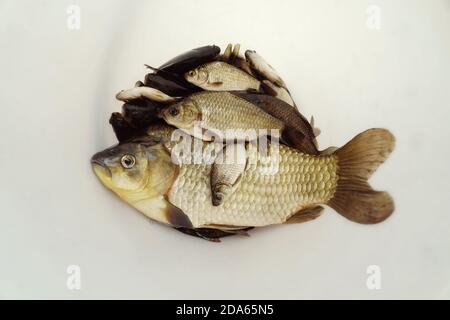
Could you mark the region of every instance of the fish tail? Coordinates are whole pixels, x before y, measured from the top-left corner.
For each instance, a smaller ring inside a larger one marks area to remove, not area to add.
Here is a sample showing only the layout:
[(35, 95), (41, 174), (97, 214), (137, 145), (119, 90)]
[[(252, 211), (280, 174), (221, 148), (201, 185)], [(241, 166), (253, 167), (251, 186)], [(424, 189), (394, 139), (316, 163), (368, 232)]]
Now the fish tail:
[(333, 197), (327, 204), (348, 219), (363, 224), (371, 224), (381, 222), (391, 215), (394, 210), (394, 202), (390, 195), (386, 192), (382, 192), (373, 190), (367, 181), (380, 164), (385, 161), (393, 149), (395, 144), (395, 138), (387, 129), (371, 129), (362, 132), (345, 145), (337, 150), (333, 153), (337, 158), (337, 170), (338, 180), (336, 190)]

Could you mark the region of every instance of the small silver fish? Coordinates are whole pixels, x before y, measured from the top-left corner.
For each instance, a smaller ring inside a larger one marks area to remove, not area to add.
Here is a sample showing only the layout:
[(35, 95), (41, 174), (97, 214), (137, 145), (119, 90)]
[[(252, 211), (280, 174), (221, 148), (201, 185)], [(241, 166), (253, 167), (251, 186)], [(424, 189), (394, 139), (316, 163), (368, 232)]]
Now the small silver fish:
[(287, 86), (272, 66), (267, 63), (261, 56), (254, 51), (250, 50), (245, 51), (245, 56), (251, 67), (259, 74), (263, 77), (275, 84), (286, 89), (287, 89)]
[(172, 97), (154, 88), (142, 86), (138, 86), (125, 90), (120, 91), (116, 96), (116, 99), (120, 101), (129, 101), (138, 99), (142, 98), (146, 98), (154, 101), (166, 103), (172, 103), (177, 101), (181, 98), (177, 97)]
[(189, 82), (205, 90), (212, 91), (231, 91), (260, 90), (260, 82), (256, 79), (246, 72), (234, 66), (222, 61), (216, 61), (202, 65), (190, 71), (185, 74), (185, 79)]
[(254, 104), (244, 99), (229, 92), (215, 92), (203, 91), (192, 95), (173, 105), (167, 107), (162, 110), (159, 116), (164, 119), (167, 123), (176, 127), (200, 139), (212, 140), (213, 136), (209, 137), (205, 136), (201, 130), (195, 130), (200, 128), (205, 129), (214, 134), (212, 135), (224, 140), (227, 130), (234, 130), (236, 139), (246, 139), (247, 130), (251, 130), (255, 132), (258, 138), (260, 133), (265, 135), (272, 129), (282, 131), (285, 127), (284, 123), (280, 120), (272, 116)]

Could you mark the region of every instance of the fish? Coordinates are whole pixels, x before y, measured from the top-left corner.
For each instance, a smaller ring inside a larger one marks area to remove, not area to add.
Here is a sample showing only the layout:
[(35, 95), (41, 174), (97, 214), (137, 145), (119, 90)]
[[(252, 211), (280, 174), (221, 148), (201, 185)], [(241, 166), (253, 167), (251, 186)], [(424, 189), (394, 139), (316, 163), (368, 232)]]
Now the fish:
[(144, 98), (158, 102), (167, 103), (172, 103), (178, 101), (181, 97), (172, 97), (157, 89), (149, 87), (143, 86), (138, 86), (129, 89), (123, 90), (116, 94), (116, 99), (120, 101), (130, 101), (138, 99)]
[[(172, 129), (165, 128), (159, 138), (157, 132), (152, 136), (144, 136), (134, 140), (108, 148), (93, 155), (91, 163), (94, 172), (102, 184), (124, 201), (148, 217), (152, 219), (186, 233), (195, 233), (202, 228), (238, 233), (247, 228), (283, 224), (298, 223), (313, 220), (322, 214), (324, 205), (331, 207), (341, 215), (351, 221), (363, 224), (372, 224), (381, 222), (391, 215), (395, 207), (393, 199), (387, 192), (374, 190), (367, 181), (374, 172), (388, 157), (395, 145), (395, 138), (388, 130), (376, 128), (367, 130), (359, 134), (342, 147), (329, 155), (309, 155), (284, 145), (269, 144), (270, 153), (261, 154), (251, 143), (246, 150), (249, 163), (236, 190), (226, 198), (221, 206), (212, 206), (210, 180), (212, 165), (207, 163), (173, 163), (171, 156), (172, 151), (163, 143)], [(199, 143), (207, 145), (212, 143), (196, 139)]]
[[(208, 129), (221, 140), (231, 140), (222, 134), (230, 129), (235, 129), (237, 138), (241, 140), (246, 138), (239, 129), (259, 128), (274, 129), (281, 131), (282, 141), (290, 144), (310, 154), (319, 154), (314, 142), (314, 135), (307, 121), (291, 106), (273, 97), (265, 98), (267, 96), (239, 93), (233, 96), (238, 98), (237, 103), (235, 97), (228, 103), (226, 97), (234, 97), (222, 94), (207, 102), (212, 104), (206, 106), (206, 110), (201, 109), (205, 102), (201, 100), (192, 101), (188, 100), (162, 110), (162, 117), (166, 122), (175, 126), (200, 139), (210, 140), (214, 135), (205, 136), (201, 130), (196, 130), (195, 126)], [(220, 163), (216, 161), (213, 166), (211, 174), (211, 180), (212, 202), (214, 206), (221, 205), (225, 198), (234, 191), (240, 182), (240, 178), (244, 172), (246, 166), (244, 161), (237, 163)], [(270, 116), (271, 114), (280, 118), (271, 117), (272, 123), (258, 121), (254, 119)], [(233, 117), (233, 105), (242, 105), (245, 111), (239, 110)], [(292, 127), (288, 127), (280, 119), (292, 125), (304, 130), (306, 135)], [(226, 123), (221, 124), (223, 112), (227, 114), (233, 119), (225, 119)], [(259, 111), (257, 116), (248, 116), (247, 108), (254, 112)], [(264, 111), (257, 107), (252, 102), (258, 102), (258, 106), (264, 106)], [(193, 96), (211, 96), (211, 94), (201, 93)], [(204, 113), (210, 116), (208, 120), (203, 118)], [(246, 119), (248, 123), (246, 127), (243, 123)], [(274, 127), (276, 121), (280, 127)], [(227, 147), (222, 151), (225, 155)], [(229, 123), (235, 123), (234, 128)], [(222, 130), (216, 131), (219, 126)], [(257, 133), (253, 137), (259, 137)], [(220, 156), (216, 160), (220, 160)]]
[(183, 96), (188, 95), (194, 92), (199, 91), (198, 88), (186, 82), (182, 77), (175, 75), (163, 72), (156, 72), (148, 73), (145, 77), (145, 86), (151, 87), (159, 90), (170, 96)]
[(160, 66), (158, 69), (171, 73), (182, 74), (200, 65), (216, 59), (220, 52), (221, 51), (220, 47), (214, 45), (210, 45), (193, 49), (177, 56)]
[(236, 44), (233, 46), (230, 42), (225, 49), (223, 54), (220, 57), (219, 55), (219, 60), (227, 62), (232, 64), (236, 61), (235, 60), (239, 58), (240, 44)]
[(267, 130), (274, 130), (282, 142), (310, 154), (318, 154), (314, 134), (308, 122), (295, 108), (280, 100), (267, 95), (236, 92), (202, 92), (194, 94), (178, 103), (162, 109), (160, 115), (166, 122), (200, 139), (209, 140), (218, 139), (227, 141), (226, 132), (234, 133), (234, 138), (241, 140), (251, 140), (248, 129), (252, 130), (253, 138), (258, 138), (265, 134)]
[(159, 119), (158, 115), (165, 105), (151, 100), (145, 99), (136, 99), (132, 101), (127, 102), (122, 105), (122, 114), (124, 119), (133, 127), (139, 130), (143, 129), (147, 129), (149, 125)]
[(246, 147), (244, 143), (240, 142), (239, 143), (227, 144), (219, 152), (215, 159), (211, 169), (211, 175), (210, 179), (211, 187), (212, 204), (215, 206), (221, 205), (225, 199), (237, 189), (240, 183), (242, 177), (247, 166)]
[(189, 82), (205, 90), (212, 91), (242, 91), (251, 90), (260, 91), (260, 82), (246, 72), (228, 63), (220, 61), (215, 61), (200, 66), (186, 73), (184, 78)]
[[(178, 103), (169, 106), (161, 110), (160, 115), (167, 123), (176, 127), (200, 139), (211, 140), (215, 137), (223, 141), (226, 137), (227, 130), (234, 130), (235, 135), (235, 139), (246, 140), (249, 128), (254, 133), (256, 138), (263, 134), (267, 134), (267, 130), (275, 130), (282, 131), (285, 127), (283, 122), (267, 113), (257, 106), (236, 95), (229, 92), (216, 92), (202, 91), (204, 92), (195, 93), (187, 97)], [(207, 130), (209, 134), (205, 135), (203, 130), (197, 130), (200, 128)]]
[(233, 63), (233, 65), (240, 69), (244, 71), (253, 77), (256, 78), (256, 77), (251, 68), (250, 65), (247, 60), (237, 56)]
[(225, 49), (223, 55), (222, 53), (221, 59), (224, 61), (229, 61), (231, 57), (233, 49), (233, 46), (230, 42)]
[(231, 56), (231, 62), (234, 62), (235, 59), (239, 57), (240, 45), (241, 44), (236, 44), (233, 49)]
[(121, 113), (115, 112), (113, 113), (112, 113), (110, 117), (109, 122), (113, 128), (113, 130), (119, 142), (123, 142), (128, 140), (134, 137), (141, 135), (142, 133), (140, 130), (132, 126), (124, 117)]
[(265, 61), (260, 55), (255, 52), (257, 51), (250, 50), (245, 51), (245, 56), (250, 65), (252, 69), (264, 78), (270, 81), (280, 87), (284, 87), (287, 91), (288, 89), (285, 83), (281, 78), (274, 68)]

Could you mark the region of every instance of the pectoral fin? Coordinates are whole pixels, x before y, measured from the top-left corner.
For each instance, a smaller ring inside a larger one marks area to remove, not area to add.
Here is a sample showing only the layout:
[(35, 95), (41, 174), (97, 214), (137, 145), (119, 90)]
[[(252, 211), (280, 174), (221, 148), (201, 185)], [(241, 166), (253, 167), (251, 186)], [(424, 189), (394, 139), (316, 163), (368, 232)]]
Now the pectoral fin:
[(212, 167), (210, 179), (212, 196), (212, 202), (215, 207), (223, 203), (225, 198), (234, 192), (239, 184), (247, 162), (245, 146), (242, 142), (234, 144), (226, 145), (222, 151), (218, 154)]
[(189, 218), (181, 209), (167, 201), (166, 216), (166, 218), (169, 224), (174, 227), (191, 228), (193, 227), (191, 220)]
[(295, 213), (285, 221), (286, 224), (299, 223), (305, 222), (308, 221), (315, 219), (320, 216), (322, 212), (325, 209), (321, 206), (317, 206), (315, 207), (307, 208), (299, 211)]
[(209, 85), (213, 87), (218, 87), (224, 84), (222, 83), (224, 82), (218, 81), (216, 82), (210, 82)]

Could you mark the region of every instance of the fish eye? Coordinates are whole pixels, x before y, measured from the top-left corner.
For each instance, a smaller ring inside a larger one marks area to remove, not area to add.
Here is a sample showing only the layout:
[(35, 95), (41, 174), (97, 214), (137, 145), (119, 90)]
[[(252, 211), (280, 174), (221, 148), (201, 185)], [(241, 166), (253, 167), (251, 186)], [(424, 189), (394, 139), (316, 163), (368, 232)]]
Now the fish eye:
[(172, 108), (170, 108), (169, 111), (170, 115), (174, 117), (176, 117), (179, 113), (179, 112), (178, 108), (174, 107)]
[(130, 154), (125, 154), (127, 155), (122, 156), (121, 161), (122, 166), (127, 169), (129, 169), (133, 167), (135, 165), (136, 161), (136, 160), (134, 156)]
[(192, 77), (195, 76), (196, 72), (195, 70), (192, 70), (188, 72), (188, 75)]

